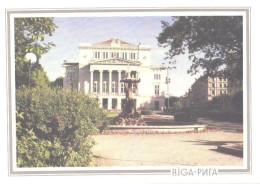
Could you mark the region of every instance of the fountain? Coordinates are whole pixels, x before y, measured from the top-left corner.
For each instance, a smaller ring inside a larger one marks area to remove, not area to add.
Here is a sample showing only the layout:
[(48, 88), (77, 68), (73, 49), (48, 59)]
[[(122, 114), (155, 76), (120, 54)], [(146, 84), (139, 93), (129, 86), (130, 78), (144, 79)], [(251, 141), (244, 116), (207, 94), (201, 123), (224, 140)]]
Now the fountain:
[[(118, 116), (114, 118), (114, 123), (117, 125), (123, 125), (121, 126), (129, 125), (138, 126), (136, 125), (143, 126), (147, 124), (145, 122), (142, 118), (141, 120), (141, 116), (136, 110), (136, 104), (134, 99), (133, 98), (133, 90), (137, 90), (138, 89), (138, 85), (136, 84), (140, 83), (140, 78), (138, 79), (135, 77), (131, 77), (130, 75), (130, 71), (127, 71), (126, 74), (126, 78), (121, 80), (120, 82), (123, 82), (126, 96), (122, 111)], [(135, 89), (132, 88), (133, 84), (135, 87)]]

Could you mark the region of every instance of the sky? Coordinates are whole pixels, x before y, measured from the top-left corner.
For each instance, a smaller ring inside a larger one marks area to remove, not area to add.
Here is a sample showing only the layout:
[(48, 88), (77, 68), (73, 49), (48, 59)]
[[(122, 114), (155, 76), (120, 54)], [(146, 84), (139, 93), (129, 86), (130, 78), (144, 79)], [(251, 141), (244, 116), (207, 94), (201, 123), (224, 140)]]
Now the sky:
[[(40, 58), (40, 62), (46, 71), (48, 76), (52, 81), (60, 76), (64, 76), (65, 71), (61, 66), (65, 59), (69, 62), (77, 62), (79, 54), (79, 43), (96, 43), (108, 40), (112, 38), (117, 38), (126, 42), (134, 44), (138, 44), (151, 45), (152, 48), (151, 53), (151, 65), (160, 65), (164, 62), (165, 54), (168, 50), (167, 48), (162, 48), (158, 46), (158, 43), (156, 38), (162, 30), (161, 25), (161, 21), (172, 22), (170, 17), (147, 17), (138, 17), (133, 17), (54, 17), (54, 22), (58, 27), (51, 37), (47, 36), (44, 42), (52, 42), (57, 45), (54, 47), (47, 53)], [(169, 91), (172, 96), (180, 96), (185, 94), (195, 80), (195, 76), (190, 76), (187, 72), (191, 64), (187, 55), (181, 55), (175, 57), (176, 63), (176, 69), (170, 70), (169, 73), (171, 80)]]

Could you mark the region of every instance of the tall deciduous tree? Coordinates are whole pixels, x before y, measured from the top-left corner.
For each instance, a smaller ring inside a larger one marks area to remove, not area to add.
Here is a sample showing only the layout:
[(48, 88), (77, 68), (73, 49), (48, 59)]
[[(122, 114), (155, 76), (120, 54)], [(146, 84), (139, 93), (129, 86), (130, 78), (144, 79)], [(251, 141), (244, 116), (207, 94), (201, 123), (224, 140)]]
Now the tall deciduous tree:
[(56, 87), (61, 87), (62, 89), (63, 85), (63, 77), (61, 76), (57, 78), (56, 77), (55, 81), (51, 82), (51, 86)]
[(205, 76), (209, 76), (213, 77), (217, 76), (226, 77), (230, 79), (242, 81), (243, 75), (243, 25), (241, 16), (182, 16), (180, 17), (172, 17), (172, 24), (162, 21), (162, 30), (157, 39), (160, 46), (169, 48), (166, 59), (173, 59), (173, 57), (178, 55), (188, 53), (191, 61), (192, 59), (192, 64), (187, 73), (196, 74), (201, 68), (204, 72)]
[[(33, 17), (31, 18), (15, 18), (15, 61), (16, 86), (18, 87), (22, 85), (28, 85), (28, 79), (29, 77), (28, 72), (29, 64), (25, 62), (24, 58), (25, 54), (31, 52), (36, 54), (38, 63), (41, 55), (47, 53), (55, 44), (51, 42), (43, 42), (46, 35), (52, 36), (52, 32), (53, 33), (57, 27), (54, 23), (52, 18)], [(44, 78), (48, 76), (46, 74), (42, 68), (38, 68), (38, 72), (42, 72), (40, 76), (46, 75)]]

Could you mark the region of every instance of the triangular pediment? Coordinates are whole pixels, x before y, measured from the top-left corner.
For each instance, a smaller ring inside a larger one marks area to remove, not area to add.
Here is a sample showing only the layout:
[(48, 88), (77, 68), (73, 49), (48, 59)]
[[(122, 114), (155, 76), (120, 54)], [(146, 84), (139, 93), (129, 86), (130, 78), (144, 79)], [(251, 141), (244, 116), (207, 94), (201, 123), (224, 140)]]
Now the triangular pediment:
[(90, 63), (88, 64), (93, 65), (141, 65), (141, 62), (139, 61), (128, 60), (119, 58), (112, 58), (112, 59), (96, 60), (90, 61)]

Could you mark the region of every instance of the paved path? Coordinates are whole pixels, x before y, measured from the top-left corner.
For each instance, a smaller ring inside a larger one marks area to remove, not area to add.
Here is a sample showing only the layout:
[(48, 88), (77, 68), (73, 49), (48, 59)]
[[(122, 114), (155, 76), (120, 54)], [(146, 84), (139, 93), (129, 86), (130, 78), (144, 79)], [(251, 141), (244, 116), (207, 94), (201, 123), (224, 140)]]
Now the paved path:
[(225, 132), (243, 132), (243, 125), (242, 123), (230, 122), (225, 122), (215, 121), (205, 118), (200, 118), (199, 117), (198, 122), (205, 124), (209, 125), (208, 126), (208, 127), (212, 127), (220, 129)]
[(94, 160), (94, 166), (235, 166), (243, 164), (243, 158), (222, 153), (217, 151), (217, 146), (229, 143), (241, 143), (243, 139), (243, 134), (239, 133), (218, 131), (218, 132), (195, 133), (181, 134), (165, 134), (143, 135), (135, 135), (131, 134), (125, 135), (120, 134), (114, 135), (95, 135), (94, 138), (98, 144), (94, 147), (93, 152), (96, 158)]

